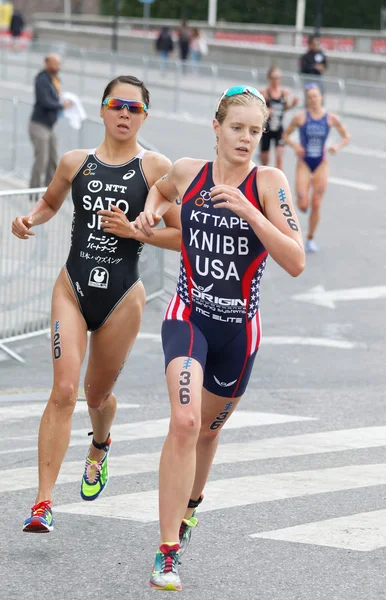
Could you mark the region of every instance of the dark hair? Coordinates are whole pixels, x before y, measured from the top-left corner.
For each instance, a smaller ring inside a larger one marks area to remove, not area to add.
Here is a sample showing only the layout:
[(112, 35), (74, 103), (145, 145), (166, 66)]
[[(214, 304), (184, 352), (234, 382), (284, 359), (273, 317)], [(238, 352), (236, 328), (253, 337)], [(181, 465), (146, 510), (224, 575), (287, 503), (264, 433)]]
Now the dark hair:
[(308, 38), (308, 45), (309, 45), (315, 40), (321, 41), (320, 40), (320, 36), (315, 34), (311, 34)]
[(149, 108), (150, 100), (150, 95), (149, 91), (143, 82), (134, 76), (127, 76), (123, 75), (115, 78), (108, 83), (104, 91), (102, 99), (102, 103), (106, 98), (110, 96), (111, 92), (115, 85), (119, 83), (124, 83), (132, 85), (140, 88), (142, 96), (143, 101)]

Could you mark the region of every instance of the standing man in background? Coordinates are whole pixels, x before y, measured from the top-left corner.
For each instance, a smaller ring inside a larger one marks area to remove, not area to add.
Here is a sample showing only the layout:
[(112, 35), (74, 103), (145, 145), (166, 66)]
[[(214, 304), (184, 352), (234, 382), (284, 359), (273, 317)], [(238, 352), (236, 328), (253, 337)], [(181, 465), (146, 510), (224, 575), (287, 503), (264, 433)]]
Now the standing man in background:
[(327, 62), (326, 57), (323, 51), (320, 47), (320, 38), (315, 35), (311, 35), (308, 40), (308, 51), (302, 55), (300, 65), (300, 73), (309, 77), (304, 77), (304, 86), (310, 83), (317, 83), (320, 89), (322, 88), (321, 83), (321, 78), (327, 67)]
[(57, 166), (57, 139), (53, 129), (60, 112), (71, 105), (71, 101), (60, 102), (60, 82), (58, 76), (61, 64), (58, 54), (49, 54), (45, 60), (45, 68), (35, 77), (35, 102), (29, 126), (29, 133), (34, 149), (35, 154), (30, 183), (31, 188), (40, 187), (44, 185), (48, 186), (53, 176)]

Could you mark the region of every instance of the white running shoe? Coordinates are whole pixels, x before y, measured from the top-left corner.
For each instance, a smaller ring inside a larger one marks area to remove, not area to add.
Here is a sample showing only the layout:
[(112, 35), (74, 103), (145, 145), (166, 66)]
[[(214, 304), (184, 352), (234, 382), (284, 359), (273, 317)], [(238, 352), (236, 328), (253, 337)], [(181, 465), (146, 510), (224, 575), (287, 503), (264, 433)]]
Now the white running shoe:
[(178, 543), (172, 545), (166, 544), (162, 544), (156, 554), (155, 561), (151, 577), (149, 582), (150, 586), (155, 589), (167, 591), (181, 591), (182, 589), (181, 581), (178, 572), (178, 562), (180, 545)]
[(319, 251), (318, 247), (315, 243), (313, 239), (307, 239), (305, 246), (305, 249), (306, 253), (315, 253)]

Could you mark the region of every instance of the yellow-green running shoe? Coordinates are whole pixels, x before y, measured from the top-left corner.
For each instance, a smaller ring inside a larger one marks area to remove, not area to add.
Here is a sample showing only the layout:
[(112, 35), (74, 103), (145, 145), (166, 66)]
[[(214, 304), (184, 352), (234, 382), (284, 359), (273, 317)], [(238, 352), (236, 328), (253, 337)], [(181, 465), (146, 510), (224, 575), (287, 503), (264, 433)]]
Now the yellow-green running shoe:
[[(80, 494), (83, 500), (88, 501), (92, 501), (98, 498), (107, 485), (109, 475), (108, 466), (108, 457), (111, 446), (111, 439), (109, 435), (103, 448), (105, 451), (105, 455), (100, 462), (89, 460), (89, 455), (86, 457), (85, 468), (81, 484)], [(99, 443), (98, 446), (102, 446)], [(94, 440), (93, 443), (95, 445)]]
[(162, 544), (157, 551), (154, 565), (151, 577), (149, 583), (152, 588), (165, 591), (181, 591), (182, 587), (180, 578), (178, 573), (179, 543), (174, 544)]
[(179, 534), (180, 546), (179, 557), (181, 557), (187, 549), (191, 539), (192, 531), (198, 524), (198, 520), (195, 516), (197, 510), (195, 509), (190, 519), (183, 519), (180, 527)]

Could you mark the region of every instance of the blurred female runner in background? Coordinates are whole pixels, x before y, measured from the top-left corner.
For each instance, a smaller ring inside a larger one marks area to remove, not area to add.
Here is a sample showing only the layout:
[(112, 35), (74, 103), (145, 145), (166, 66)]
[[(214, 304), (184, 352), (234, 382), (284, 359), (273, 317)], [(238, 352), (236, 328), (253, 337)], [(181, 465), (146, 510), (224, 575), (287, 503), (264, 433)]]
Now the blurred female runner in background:
[(108, 457), (111, 441), (109, 432), (116, 412), (116, 399), (112, 390), (138, 333), (145, 300), (145, 291), (138, 272), (139, 255), (144, 241), (159, 247), (180, 250), (180, 227), (179, 208), (174, 205), (165, 217), (165, 228), (157, 229), (151, 239), (135, 230), (128, 220), (135, 220), (143, 209), (149, 188), (169, 170), (170, 162), (165, 156), (144, 150), (138, 143), (137, 134), (148, 115), (149, 93), (144, 84), (135, 77), (121, 76), (111, 81), (104, 91), (100, 112), (105, 125), (105, 140), (94, 150), (73, 150), (63, 156), (51, 184), (28, 216), (20, 216), (13, 221), (12, 232), (24, 241), (34, 234), (30, 228), (46, 222), (55, 216), (71, 189), (74, 209), (70, 252), (65, 266), (60, 272), (53, 291), (51, 320), (54, 381), (52, 392), (41, 420), (39, 435), (39, 489), (31, 514), (24, 522), (23, 531), (42, 533), (53, 531), (53, 521), (51, 505), (53, 488), (69, 444), (73, 411), (77, 400), (81, 366), (85, 356), (87, 344), (87, 330), (91, 331), (89, 357), (84, 386), (94, 436), (86, 461), (80, 492), (84, 500), (95, 500), (104, 489), (108, 478)]
[(159, 180), (149, 193), (145, 212), (138, 217), (135, 224), (144, 235), (152, 236), (152, 226), (174, 203), (177, 197), (181, 197), (182, 251), (180, 274), (176, 292), (167, 309), (162, 329), (162, 337), (171, 407), (170, 427), (161, 456), (159, 483), (161, 537), (150, 582), (153, 588), (164, 590), (182, 590), (177, 562), (189, 543), (192, 530), (197, 524), (195, 510), (202, 500), (202, 495), (217, 447), (222, 427), (237, 406), (246, 389), (260, 342), (259, 289), (268, 254), (285, 270), (295, 278), (304, 269), (304, 249), (287, 179), (280, 170), (268, 167), (257, 168), (251, 160), (260, 141), (268, 114), (264, 98), (254, 87), (236, 86), (224, 91), (216, 109), (213, 125), (217, 140), (217, 159), (213, 162), (188, 158), (179, 159), (173, 166), (167, 176)]
[[(283, 135), (284, 142), (294, 149), (298, 158), (296, 170), (296, 188), (297, 204), (300, 210), (306, 213), (310, 202), (309, 193), (312, 186), (311, 209), (307, 239), (305, 246), (306, 252), (312, 253), (317, 252), (318, 248), (314, 241), (314, 235), (320, 219), (321, 202), (326, 190), (329, 170), (325, 152), (325, 147), (330, 130), (333, 126), (338, 131), (342, 138), (340, 142), (329, 147), (328, 151), (333, 155), (350, 142), (350, 137), (346, 129), (341, 123), (337, 115), (333, 113), (328, 113), (324, 107), (322, 94), (317, 84), (313, 83), (306, 86), (306, 99), (307, 109), (297, 113)], [(294, 142), (290, 137), (291, 133), (298, 128), (300, 135), (300, 143)]]
[(270, 114), (266, 127), (266, 131), (262, 134), (260, 160), (262, 165), (269, 165), (269, 160), (271, 140), (275, 145), (275, 153), (276, 167), (283, 170), (284, 141), (282, 137), (283, 133), (283, 124), (284, 112), (296, 106), (298, 102), (298, 98), (294, 96), (290, 102), (290, 90), (281, 86), (282, 73), (278, 67), (272, 65), (267, 74), (268, 86), (261, 91), (266, 101)]

